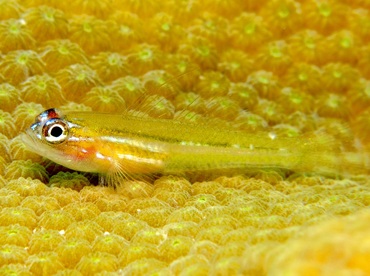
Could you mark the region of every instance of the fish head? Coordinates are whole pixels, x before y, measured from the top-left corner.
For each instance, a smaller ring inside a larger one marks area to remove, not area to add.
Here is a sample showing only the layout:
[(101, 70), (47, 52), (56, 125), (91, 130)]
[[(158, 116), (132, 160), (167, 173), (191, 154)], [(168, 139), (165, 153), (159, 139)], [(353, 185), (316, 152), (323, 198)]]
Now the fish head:
[(21, 138), (27, 149), (66, 167), (75, 170), (91, 172), (95, 172), (96, 171), (94, 163), (91, 161), (89, 148), (91, 143), (88, 140), (81, 136), (81, 130), (83, 133), (84, 125), (70, 121), (61, 111), (55, 108), (51, 108), (42, 112), (35, 118), (35, 122), (23, 133), (21, 134)]

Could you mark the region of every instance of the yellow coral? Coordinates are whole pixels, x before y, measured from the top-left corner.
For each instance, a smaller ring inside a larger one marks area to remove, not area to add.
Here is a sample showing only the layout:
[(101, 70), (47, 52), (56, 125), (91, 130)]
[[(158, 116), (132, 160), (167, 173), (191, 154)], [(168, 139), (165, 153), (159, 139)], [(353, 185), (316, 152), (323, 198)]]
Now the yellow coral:
[(40, 75), (34, 76), (29, 78), (21, 84), (21, 96), (24, 101), (29, 102), (37, 102), (44, 105), (48, 105), (52, 101), (54, 106), (58, 106), (65, 101), (64, 97), (62, 93), (61, 87), (55, 79), (46, 74)]
[(67, 211), (69, 213), (73, 216), (76, 221), (89, 220), (99, 215), (100, 211), (93, 203), (87, 202), (75, 202), (64, 206), (63, 210)]
[(19, 4), (17, 0), (9, 0), (11, 1), (6, 0), (2, 0), (1, 2), (0, 0), (0, 19), (2, 20), (12, 18), (19, 18), (20, 15), (23, 9), (23, 7)]
[(60, 208), (60, 207), (56, 199), (52, 197), (42, 196), (27, 196), (22, 202), (21, 206), (24, 207), (34, 210), (37, 215), (41, 215), (43, 213), (48, 210), (55, 210)]
[(9, 275), (17, 275), (32, 276), (32, 273), (28, 271), (30, 270), (22, 264), (8, 264), (10, 265), (5, 265), (0, 268), (0, 274)]
[(18, 89), (15, 87), (7, 83), (4, 83), (0, 84), (0, 94), (1, 108), (3, 111), (10, 112), (19, 104), (19, 97), (20, 93)]
[(28, 258), (26, 263), (29, 268), (30, 272), (34, 273), (35, 274), (41, 274), (50, 275), (55, 273), (59, 270), (64, 268), (58, 256), (55, 252), (41, 252), (35, 255), (32, 255)]
[(93, 57), (91, 65), (94, 70), (96, 70), (101, 79), (107, 83), (128, 74), (129, 70), (126, 57), (118, 53), (110, 52), (102, 52), (97, 55)]
[(70, 32), (69, 39), (73, 42), (78, 44), (88, 53), (93, 53), (99, 51), (103, 51), (108, 49), (110, 39), (109, 38), (109, 27), (106, 21), (103, 21), (94, 17), (83, 14), (78, 16), (74, 16), (70, 21)]
[(329, 134), (342, 151), (361, 151), (366, 159), (370, 148), (370, 120), (368, 82), (370, 78), (369, 23), (369, 0), (305, 0), (210, 0), (200, 1), (182, 0), (150, 1), (118, 0), (86, 1), (0, 0), (0, 31), (2, 55), (0, 65), (0, 274), (113, 275), (118, 273), (139, 275), (148, 274), (162, 275), (249, 274), (253, 275), (318, 273), (337, 274), (369, 273), (367, 231), (368, 213), (365, 209), (370, 203), (369, 175), (365, 174), (334, 179), (292, 172), (257, 170), (245, 176), (229, 177), (200, 176), (208, 180), (195, 183), (180, 176), (163, 176), (147, 182), (134, 180), (126, 181), (116, 189), (90, 185), (99, 183), (97, 177), (88, 173), (66, 172), (64, 168), (25, 151), (18, 134), (34, 122), (36, 116), (46, 108), (55, 106), (64, 111), (92, 111), (121, 112), (125, 102), (130, 114), (191, 121), (191, 122), (230, 125), (246, 133), (267, 132), (289, 137), (303, 135), (309, 139), (314, 131)]
[(67, 239), (57, 245), (56, 251), (60, 259), (66, 267), (75, 267), (82, 257), (90, 253), (91, 251), (91, 247), (88, 241), (83, 239)]
[(88, 254), (88, 255), (83, 256), (79, 262), (76, 267), (80, 272), (86, 275), (90, 275), (103, 271), (116, 271), (118, 264), (117, 258), (113, 255), (108, 253), (102, 252), (96, 251), (98, 252), (93, 252)]
[(91, 69), (89, 66), (82, 64), (73, 64), (59, 71), (56, 77), (57, 80), (62, 87), (64, 91), (65, 95), (68, 100), (76, 100), (78, 99), (92, 88), (97, 85), (101, 83), (101, 81), (98, 76), (95, 70)]
[(15, 127), (14, 118), (12, 118), (11, 114), (2, 110), (0, 110), (0, 131), (5, 134), (10, 138), (12, 138), (14, 135), (15, 131)]
[(34, 233), (33, 234), (30, 240), (29, 247), (28, 251), (32, 254), (36, 254), (40, 252), (47, 251), (51, 251), (55, 249), (57, 245), (61, 243), (64, 239), (64, 237), (56, 230), (47, 229), (39, 231), (38, 231)]
[(37, 104), (33, 102), (29, 102), (31, 103), (23, 103), (19, 104), (13, 112), (13, 114), (17, 128), (22, 130), (26, 128), (31, 124), (33, 123), (37, 115), (44, 110), (44, 108), (41, 104)]
[(13, 50), (26, 49), (32, 49), (35, 43), (35, 39), (32, 36), (30, 31), (27, 26), (26, 22), (23, 20), (11, 19), (1, 21), (0, 26), (0, 38), (2, 41), (0, 48), (1, 51), (8, 52)]
[(90, 184), (90, 183), (87, 178), (80, 174), (76, 172), (71, 173), (69, 172), (59, 172), (51, 177), (49, 181), (49, 186), (52, 187), (62, 187), (74, 189), (79, 191), (80, 190), (85, 186)]
[(0, 64), (0, 73), (4, 75), (9, 83), (16, 85), (25, 80), (29, 77), (44, 72), (44, 67), (45, 65), (42, 60), (40, 55), (34, 51), (30, 50), (20, 50), (8, 52)]
[(0, 246), (0, 265), (3, 266), (8, 264), (17, 263), (24, 263), (28, 256), (28, 254), (25, 248), (19, 246), (13, 245), (4, 245)]
[(0, 215), (0, 225), (2, 226), (6, 226), (16, 224), (29, 227), (31, 229), (33, 229), (36, 225), (36, 215), (33, 210), (29, 209), (30, 208), (16, 207), (6, 207), (1, 210)]
[(39, 225), (47, 229), (64, 230), (70, 225), (74, 223), (75, 221), (72, 215), (71, 215), (67, 212), (63, 210), (50, 210), (45, 212), (40, 216), (39, 221)]
[(34, 37), (39, 41), (48, 40), (55, 38), (65, 38), (68, 33), (68, 21), (66, 15), (61, 11), (48, 6), (39, 6), (34, 8), (28, 9), (24, 15), (23, 15), (28, 27), (29, 27), (32, 32)]
[(38, 179), (44, 182), (48, 180), (48, 175), (45, 168), (40, 164), (38, 163), (34, 163), (30, 160), (16, 160), (11, 163), (6, 167), (5, 174), (5, 178), (10, 179), (27, 178)]
[[(27, 150), (23, 142), (20, 137), (21, 136), (16, 136), (16, 137), (9, 141), (9, 153), (12, 159), (15, 160), (20, 160), (25, 159), (25, 160), (29, 159), (33, 161), (34, 162), (40, 162), (42, 159), (42, 157), (34, 153)], [(5, 154), (2, 155), (5, 156)]]
[(112, 87), (106, 86), (99, 87), (95, 87), (90, 90), (83, 99), (83, 104), (90, 107), (93, 111), (106, 113), (109, 112), (113, 112), (118, 113), (122, 111), (125, 107), (125, 103), (123, 99)]
[(24, 247), (28, 246), (28, 244), (31, 238), (32, 233), (31, 230), (24, 226), (18, 225), (20, 224), (14, 224), (16, 225), (2, 226), (0, 228), (0, 235), (2, 239), (0, 243), (3, 245), (7, 244), (11, 244), (19, 246)]
[(54, 72), (58, 71), (58, 70), (73, 64), (76, 63), (87, 63), (87, 58), (85, 53), (78, 44), (72, 42), (69, 40), (58, 39), (52, 40), (46, 42), (42, 52), (44, 53), (42, 58), (46, 65), (46, 68)]
[(165, 261), (170, 262), (188, 254), (189, 251), (193, 243), (193, 239), (189, 237), (183, 236), (174, 236), (166, 239), (159, 247), (159, 252), (161, 256), (161, 258)]
[(81, 220), (83, 221), (74, 222), (70, 224), (67, 228), (65, 232), (65, 235), (67, 239), (75, 238), (84, 239), (88, 240), (90, 242), (94, 241), (97, 237), (102, 235), (103, 233), (103, 229), (96, 223), (90, 220)]

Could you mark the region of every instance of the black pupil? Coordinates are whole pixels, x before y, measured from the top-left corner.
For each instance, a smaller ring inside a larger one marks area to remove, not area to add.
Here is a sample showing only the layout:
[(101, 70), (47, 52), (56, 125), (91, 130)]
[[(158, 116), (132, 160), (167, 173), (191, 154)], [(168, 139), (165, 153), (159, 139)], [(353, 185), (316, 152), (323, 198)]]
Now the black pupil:
[(62, 135), (63, 133), (63, 129), (59, 126), (54, 126), (51, 130), (50, 134), (54, 137), (58, 137)]

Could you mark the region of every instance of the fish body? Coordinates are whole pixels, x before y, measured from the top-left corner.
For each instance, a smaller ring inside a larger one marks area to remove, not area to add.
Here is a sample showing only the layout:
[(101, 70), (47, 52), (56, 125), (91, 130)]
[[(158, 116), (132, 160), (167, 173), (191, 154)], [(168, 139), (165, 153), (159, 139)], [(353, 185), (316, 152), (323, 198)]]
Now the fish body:
[(358, 154), (349, 161), (346, 154), (341, 153), (327, 137), (306, 136), (289, 138), (266, 134), (250, 134), (229, 128), (202, 124), (187, 123), (175, 120), (146, 118), (129, 115), (102, 114), (85, 112), (75, 112), (64, 114), (56, 109), (49, 109), (40, 114), (33, 125), (22, 136), (25, 143), (30, 149), (62, 165), (74, 170), (97, 173), (105, 175), (117, 175), (127, 178), (161, 174), (198, 173), (213, 171), (230, 171), (242, 174), (251, 168), (264, 169), (285, 169), (293, 171), (306, 172), (339, 173), (351, 167), (361, 168), (363, 161)]

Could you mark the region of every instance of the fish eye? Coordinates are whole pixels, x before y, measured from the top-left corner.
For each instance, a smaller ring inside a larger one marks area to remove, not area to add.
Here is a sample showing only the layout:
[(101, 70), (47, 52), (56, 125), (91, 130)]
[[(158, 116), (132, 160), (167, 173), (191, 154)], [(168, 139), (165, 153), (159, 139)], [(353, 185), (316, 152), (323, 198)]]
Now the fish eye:
[(43, 128), (43, 136), (47, 142), (55, 144), (64, 142), (65, 141), (68, 135), (68, 126), (66, 123), (59, 119), (50, 119), (50, 120), (46, 122)]

